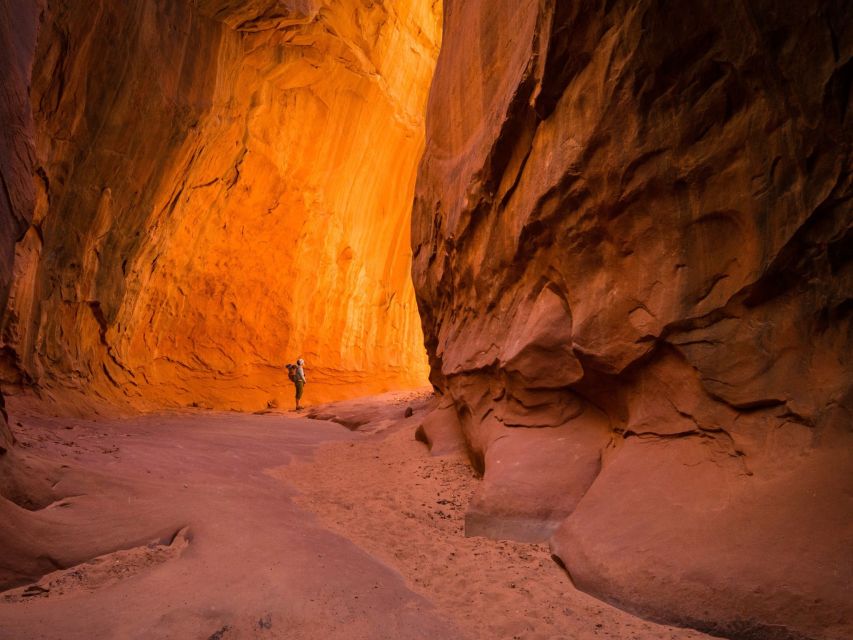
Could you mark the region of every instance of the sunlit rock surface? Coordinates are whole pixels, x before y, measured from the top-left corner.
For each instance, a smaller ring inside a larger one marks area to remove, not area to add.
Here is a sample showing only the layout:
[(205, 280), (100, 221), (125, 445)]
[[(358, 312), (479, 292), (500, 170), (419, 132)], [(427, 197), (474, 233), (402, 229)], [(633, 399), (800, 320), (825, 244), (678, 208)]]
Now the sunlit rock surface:
[(831, 2), (753, 2), (721, 9), (719, 3), (477, 1), (447, 0), (443, 45), (428, 105), (427, 144), (419, 175), (413, 221), (414, 275), (435, 385), (453, 400), (474, 465), (485, 474), (468, 515), (468, 533), (529, 540), (549, 540), (579, 588), (640, 614), (742, 638), (850, 637), (853, 632), (853, 395), (851, 389), (853, 258), (850, 98), (853, 48), (851, 5)]
[[(65, 389), (81, 390), (88, 398), (119, 399), (139, 407), (186, 405), (244, 410), (291, 402), (292, 388), (282, 367), (300, 355), (307, 360), (309, 398), (318, 401), (424, 384), (428, 367), (410, 277), (409, 218), (417, 161), (423, 147), (423, 111), (440, 37), (440, 7), (408, 0), (366, 3), (309, 1), (260, 2), (139, 0), (87, 3), (60, 1), (46, 3), (39, 26), (29, 99), (33, 115), (21, 110), (14, 136), (19, 146), (16, 179), (30, 186), (11, 216), (2, 217), (15, 239), (14, 280), (2, 328), (6, 381), (39, 385), (45, 394), (60, 397)], [(26, 40), (15, 15), (4, 16), (3, 36)], [(4, 86), (4, 108), (16, 107), (27, 94)], [(32, 227), (20, 218), (32, 210)]]

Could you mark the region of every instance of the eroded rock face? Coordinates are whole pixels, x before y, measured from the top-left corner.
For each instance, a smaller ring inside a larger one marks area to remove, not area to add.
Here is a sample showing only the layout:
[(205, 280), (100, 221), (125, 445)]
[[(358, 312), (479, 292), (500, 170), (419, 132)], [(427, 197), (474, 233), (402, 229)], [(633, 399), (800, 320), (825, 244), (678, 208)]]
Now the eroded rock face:
[[(13, 279), (13, 265), (15, 261), (16, 243), (30, 224), (34, 203), (34, 190), (32, 184), (32, 171), (34, 155), (32, 144), (32, 121), (28, 94), (29, 78), (34, 55), (39, 9), (39, 3), (25, 0), (11, 0), (0, 5), (0, 78), (4, 79), (0, 85), (0, 307), (5, 306)], [(16, 493), (17, 481), (13, 474), (15, 453), (13, 449), (14, 439), (8, 425), (3, 398), (0, 392), (0, 501)]]
[(437, 51), (441, 18), (437, 6), (408, 0), (370, 2), (196, 0), (177, 3), (165, 0), (83, 3), (49, 1), (41, 19), (29, 98), (34, 119), (31, 137), (18, 136), (35, 149), (31, 174), (32, 228), (16, 228), (15, 278), (2, 328), (9, 363), (6, 378), (53, 389), (79, 389), (90, 397), (127, 400), (134, 406), (194, 405), (257, 410), (272, 400), (289, 404), (292, 390), (282, 366), (300, 355), (306, 358), (313, 401), (423, 384), (427, 375), (422, 335), (410, 278), (409, 211), (417, 161), (423, 147), (423, 106)]
[(483, 486), (468, 515), (469, 533), (550, 541), (576, 584), (597, 596), (647, 616), (739, 637), (848, 637), (853, 631), (853, 394), (851, 390), (853, 255), (850, 100), (853, 69), (853, 18), (849, 4), (756, 2), (720, 10), (718, 3), (446, 1), (443, 45), (428, 105), (427, 144), (418, 179), (413, 223), (414, 275), (434, 384), (453, 400), (474, 465), (484, 472)]

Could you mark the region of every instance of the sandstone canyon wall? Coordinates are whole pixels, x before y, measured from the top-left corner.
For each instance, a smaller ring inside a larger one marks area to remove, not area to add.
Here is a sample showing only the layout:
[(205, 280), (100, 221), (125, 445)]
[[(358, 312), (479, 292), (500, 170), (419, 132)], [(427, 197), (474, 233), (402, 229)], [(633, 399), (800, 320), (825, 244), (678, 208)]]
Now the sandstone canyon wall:
[[(272, 400), (290, 404), (291, 387), (281, 366), (302, 354), (308, 362), (311, 398), (316, 401), (425, 383), (427, 369), (420, 324), (410, 279), (409, 218), (417, 162), (423, 147), (423, 110), (440, 38), (440, 7), (408, 0), (380, 2), (303, 0), (260, 2), (138, 0), (82, 2), (50, 0), (30, 31), (16, 34), (23, 8), (8, 7), (3, 28), (35, 48), (26, 127), (15, 129), (16, 143), (30, 150), (29, 168), (13, 179), (30, 185), (29, 201), (13, 202), (15, 247), (14, 280), (2, 326), (6, 381), (34, 385), (57, 400), (70, 388), (87, 396), (144, 407), (192, 405), (257, 410)], [(5, 96), (4, 103), (19, 106), (21, 94)]]
[[(23, 236), (31, 221), (34, 204), (34, 189), (32, 183), (32, 171), (34, 160), (32, 141), (33, 126), (28, 91), (40, 8), (39, 3), (26, 0), (11, 0), (0, 5), (0, 79), (0, 143), (0, 308), (5, 306), (13, 280), (16, 242)], [(20, 501), (21, 492), (19, 479), (22, 465), (14, 445), (15, 441), (8, 425), (3, 397), (0, 393), (0, 504), (6, 498)]]
[(445, 397), (440, 419), (424, 423), (427, 438), (446, 439), (447, 421), (457, 423), (473, 463), (485, 476), (467, 514), (468, 533), (526, 540), (548, 540), (579, 588), (640, 614), (737, 638), (848, 638), (853, 634), (853, 379), (851, 375), (853, 290), (851, 78), (853, 74), (853, 17), (850, 3), (754, 1), (738, 3), (591, 2), (446, 0), (443, 43), (427, 110), (427, 145), (419, 173), (413, 220), (414, 277), (431, 364), (431, 379)]

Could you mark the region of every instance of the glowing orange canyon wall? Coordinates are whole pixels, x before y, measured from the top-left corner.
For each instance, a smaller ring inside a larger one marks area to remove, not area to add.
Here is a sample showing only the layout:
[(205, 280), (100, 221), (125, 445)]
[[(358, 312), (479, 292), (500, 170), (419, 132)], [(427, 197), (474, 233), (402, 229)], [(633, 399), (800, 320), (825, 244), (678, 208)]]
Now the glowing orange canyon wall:
[(49, 2), (43, 12), (32, 73), (32, 147), (36, 202), (33, 223), (16, 248), (14, 282), (3, 324), (7, 381), (33, 382), (49, 395), (69, 388), (109, 400), (126, 399), (136, 406), (196, 405), (220, 408), (257, 409), (273, 399), (289, 404), (292, 391), (282, 366), (302, 354), (308, 362), (310, 400), (318, 401), (425, 383), (426, 355), (409, 272), (411, 261), (409, 219), (417, 164), (424, 144), (423, 112), (440, 40), (440, 5), (411, 0), (255, 2), (144, 0), (104, 2)]

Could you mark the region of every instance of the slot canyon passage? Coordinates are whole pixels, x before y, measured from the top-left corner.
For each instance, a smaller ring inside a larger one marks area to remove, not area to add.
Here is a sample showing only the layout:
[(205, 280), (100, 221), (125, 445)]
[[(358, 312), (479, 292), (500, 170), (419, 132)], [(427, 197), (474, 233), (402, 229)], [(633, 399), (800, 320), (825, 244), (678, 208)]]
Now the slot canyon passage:
[[(715, 2), (504, 0), (1, 0), (0, 5), (0, 378), (5, 406), (0, 426), (0, 639), (71, 638), (411, 638), (849, 640), (853, 637), (853, 128), (853, 4), (839, 0)], [(284, 363), (306, 358), (306, 412), (296, 414)]]

